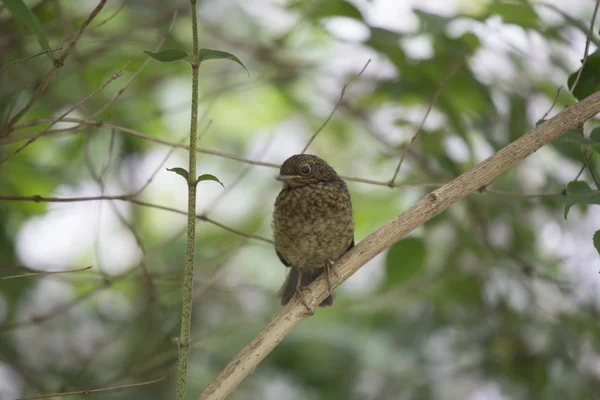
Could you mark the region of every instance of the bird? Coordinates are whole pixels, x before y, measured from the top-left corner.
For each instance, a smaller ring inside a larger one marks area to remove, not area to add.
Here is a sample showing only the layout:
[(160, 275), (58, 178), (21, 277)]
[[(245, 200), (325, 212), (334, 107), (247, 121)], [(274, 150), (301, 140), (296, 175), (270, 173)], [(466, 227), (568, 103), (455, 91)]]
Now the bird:
[[(329, 286), (330, 282), (329, 270), (335, 261), (354, 246), (354, 224), (350, 194), (346, 183), (327, 162), (314, 155), (298, 154), (290, 157), (280, 166), (280, 174), (276, 178), (284, 184), (275, 201), (272, 225), (276, 253), (282, 263), (291, 269), (278, 293), (282, 305), (286, 305), (297, 292), (301, 303), (312, 313), (304, 298), (302, 289), (314, 281), (324, 270)], [(331, 293), (319, 306), (331, 306), (335, 295)]]

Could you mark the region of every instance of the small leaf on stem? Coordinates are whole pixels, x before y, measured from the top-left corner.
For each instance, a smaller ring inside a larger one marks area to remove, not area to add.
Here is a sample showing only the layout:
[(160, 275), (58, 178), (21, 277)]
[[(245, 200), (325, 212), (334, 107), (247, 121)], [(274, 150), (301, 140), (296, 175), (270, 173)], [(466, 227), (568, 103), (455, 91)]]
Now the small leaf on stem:
[(576, 204), (600, 204), (600, 190), (592, 190), (586, 182), (580, 181), (571, 181), (567, 186), (567, 198), (564, 211), (564, 217), (566, 220), (570, 207)]
[(183, 168), (175, 167), (177, 168), (167, 168), (167, 171), (170, 171), (175, 173), (185, 178), (186, 182), (188, 179), (189, 174), (187, 170)]
[(249, 74), (249, 72), (242, 62), (234, 55), (230, 53), (222, 51), (203, 48), (199, 50), (198, 58), (200, 62), (207, 60), (216, 59), (222, 59), (234, 61), (244, 68)]
[(201, 175), (197, 178), (196, 183), (200, 182), (201, 181), (206, 181), (208, 180), (217, 182), (223, 187), (224, 187), (223, 183), (216, 177), (214, 175), (208, 174), (204, 174), (202, 175)]
[(143, 51), (148, 55), (158, 61), (163, 62), (171, 62), (180, 61), (185, 58), (188, 57), (188, 53), (182, 49), (174, 48), (172, 49), (166, 49), (159, 52), (155, 53), (148, 51)]

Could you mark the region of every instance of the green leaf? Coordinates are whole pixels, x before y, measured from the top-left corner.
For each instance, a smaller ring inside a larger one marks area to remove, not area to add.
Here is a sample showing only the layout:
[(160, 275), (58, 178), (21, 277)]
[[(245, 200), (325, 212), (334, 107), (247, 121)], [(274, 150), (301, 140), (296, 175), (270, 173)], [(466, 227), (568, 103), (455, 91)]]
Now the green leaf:
[(247, 71), (249, 76), (249, 72), (242, 62), (234, 55), (230, 53), (222, 51), (203, 48), (199, 50), (198, 58), (201, 63), (206, 60), (217, 59), (231, 60), (237, 63), (241, 66)]
[(320, 19), (330, 17), (346, 17), (356, 19), (363, 22), (363, 18), (361, 12), (353, 5), (346, 1), (338, 0), (320, 0), (311, 16), (315, 19)]
[(185, 58), (188, 57), (188, 53), (182, 49), (174, 48), (172, 49), (166, 49), (159, 52), (155, 53), (148, 51), (143, 51), (148, 55), (158, 61), (163, 62), (171, 62), (180, 61)]
[(528, 124), (527, 117), (528, 113), (527, 106), (527, 102), (523, 97), (519, 95), (513, 94), (510, 98), (509, 130), (509, 136), (511, 141), (513, 141), (520, 137), (527, 132)]
[[(589, 139), (595, 143), (596, 143), (600, 144), (600, 127), (596, 127), (598, 128), (595, 128), (590, 132)], [(597, 151), (600, 149), (592, 146), (593, 149)]]
[(388, 30), (382, 28), (370, 27), (371, 35), (369, 39), (363, 43), (364, 45), (373, 48), (373, 49), (386, 55), (395, 66), (402, 70), (402, 69), (408, 65), (406, 57), (400, 45), (400, 39), (404, 37), (401, 34)]
[(197, 178), (196, 183), (197, 183), (201, 181), (208, 181), (206, 180), (218, 182), (222, 187), (224, 187), (223, 183), (216, 177), (214, 175), (208, 174), (205, 174), (201, 175)]
[(189, 175), (189, 174), (187, 170), (183, 168), (175, 167), (177, 168), (167, 168), (167, 171), (170, 171), (175, 173), (183, 177), (187, 182)]
[(563, 135), (556, 140), (560, 142), (568, 142), (577, 144), (591, 148), (596, 151), (600, 150), (600, 131), (598, 128), (594, 128), (595, 132), (592, 140), (592, 135), (588, 138), (581, 136), (578, 130), (572, 130)]
[[(18, 21), (24, 25), (29, 29), (36, 34), (37, 40), (43, 50), (51, 50), (45, 33), (36, 15), (24, 4), (22, 0), (1, 0), (4, 4)], [(52, 59), (51, 55), (47, 52), (47, 56)]]
[(599, 230), (597, 231), (596, 231), (593, 237), (593, 243), (600, 256), (600, 230)]
[(575, 129), (566, 133), (559, 138), (551, 142), (550, 145), (560, 152), (564, 156), (569, 158), (577, 162), (581, 162), (583, 158), (582, 156), (581, 145), (578, 140), (577, 137), (581, 138), (581, 133), (580, 129)]
[(592, 190), (586, 182), (580, 181), (571, 181), (567, 186), (567, 198), (564, 211), (564, 217), (566, 220), (570, 207), (576, 204), (600, 204), (600, 190)]
[(345, 17), (363, 21), (363, 17), (359, 9), (347, 1), (343, 0), (320, 0), (316, 2), (296, 1), (288, 5), (289, 8), (300, 13), (300, 14), (305, 15), (313, 20), (317, 20), (330, 17)]
[(599, 90), (600, 90), (600, 48), (588, 56), (576, 86), (573, 90), (573, 86), (581, 68), (569, 76), (568, 81), (568, 88), (573, 91), (573, 94), (577, 99), (582, 100)]
[(403, 283), (413, 277), (423, 268), (425, 260), (426, 252), (425, 244), (421, 239), (415, 238), (407, 238), (399, 241), (392, 245), (387, 253), (386, 260), (386, 265), (387, 281), (389, 285), (395, 285)]
[(427, 12), (419, 9), (414, 9), (413, 12), (418, 18), (420, 21), (420, 32), (424, 32), (434, 34), (444, 33), (446, 29), (448, 24), (454, 20), (454, 17), (447, 17), (432, 13)]
[(540, 25), (539, 17), (532, 6), (523, 2), (516, 4), (504, 2), (495, 2), (490, 5), (488, 12), (492, 15), (499, 15), (506, 24), (514, 24), (526, 28), (539, 29)]

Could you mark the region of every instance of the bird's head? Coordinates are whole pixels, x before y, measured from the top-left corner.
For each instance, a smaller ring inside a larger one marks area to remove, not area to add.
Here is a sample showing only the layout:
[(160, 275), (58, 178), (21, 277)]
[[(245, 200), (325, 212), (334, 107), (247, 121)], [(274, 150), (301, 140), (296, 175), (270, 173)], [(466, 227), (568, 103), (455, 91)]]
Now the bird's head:
[(305, 154), (300, 154), (289, 157), (281, 166), (280, 175), (275, 178), (284, 183), (284, 188), (293, 188), (316, 184), (322, 182), (332, 182), (340, 179), (336, 171), (323, 160), (317, 156)]

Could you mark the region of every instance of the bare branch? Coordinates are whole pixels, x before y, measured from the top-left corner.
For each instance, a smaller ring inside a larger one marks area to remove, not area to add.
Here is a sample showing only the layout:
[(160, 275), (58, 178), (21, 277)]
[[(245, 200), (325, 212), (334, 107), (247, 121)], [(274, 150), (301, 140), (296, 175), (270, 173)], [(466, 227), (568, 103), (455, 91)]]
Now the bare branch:
[(448, 72), (443, 78), (438, 87), (422, 119), (420, 124), (408, 144), (404, 149), (399, 162), (390, 181), (388, 182), (388, 186), (393, 187), (395, 179), (396, 179), (399, 172), (402, 164), (407, 154), (409, 149), (414, 142), (417, 138), (427, 119), (431, 111), (435, 105), (447, 82), (457, 73), (459, 68), (462, 63), (462, 55), (459, 60), (457, 60)]
[(170, 373), (166, 375), (161, 377), (153, 380), (139, 383), (129, 384), (109, 387), (96, 389), (91, 389), (75, 391), (67, 392), (55, 393), (30, 397), (16, 399), (19, 400), (30, 400), (47, 398), (52, 397), (63, 397), (75, 395), (84, 395), (115, 390), (136, 387), (147, 385), (159, 382), (164, 380), (170, 377)]
[(0, 68), (0, 75), (2, 75), (3, 71), (7, 68), (18, 63), (23, 62), (30, 59), (49, 53), (57, 51), (62, 49), (62, 47), (58, 47), (60, 48), (50, 49), (19, 59), (11, 62), (7, 64)]
[(12, 126), (26, 113), (41, 96), (44, 92), (52, 78), (56, 73), (63, 66), (65, 61), (72, 51), (86, 28), (89, 24), (98, 14), (105, 5), (107, 0), (100, 0), (98, 4), (83, 23), (80, 28), (63, 54), (59, 58), (55, 59), (53, 67), (42, 81), (29, 101), (12, 119), (8, 121), (5, 131), (0, 133), (0, 137), (4, 136), (8, 136), (11, 131)]
[(56, 124), (61, 121), (69, 114), (82, 105), (101, 91), (109, 84), (121, 76), (123, 70), (130, 64), (129, 60), (120, 70), (113, 74), (111, 76), (108, 80), (93, 92), (87, 96), (79, 102), (71, 107), (52, 122), (46, 129), (39, 133), (35, 136), (31, 137), (27, 142), (15, 151), (7, 156), (7, 157), (0, 161), (0, 165), (7, 161), (31, 144), (40, 137), (50, 130), (50, 128)]
[(582, 60), (582, 65), (577, 74), (576, 78), (570, 91), (572, 95), (580, 79), (580, 77), (587, 61), (588, 57), (588, 53), (591, 41), (594, 34), (594, 28), (596, 16), (600, 5), (600, 0), (596, 0), (594, 11), (592, 15), (592, 19), (589, 28), (587, 36), (583, 59)]
[[(90, 119), (95, 119), (100, 115), (114, 103), (127, 89), (131, 84), (137, 77), (145, 68), (149, 63), (151, 61), (151, 57), (148, 56), (145, 62), (134, 72), (130, 78), (125, 84), (112, 98), (90, 117)], [(155, 53), (161, 48), (172, 29), (175, 23), (177, 16), (177, 11), (175, 11), (170, 25), (165, 35), (153, 50)], [(119, 12), (126, 2), (123, 3), (117, 12)]]
[[(64, 118), (63, 122), (73, 122), (91, 126), (102, 127), (113, 129), (119, 132), (173, 148), (189, 149), (188, 145), (178, 143), (156, 138), (144, 133), (114, 124), (91, 120), (87, 120), (78, 118)], [(394, 188), (411, 187), (435, 188), (443, 186), (445, 183), (398, 182), (391, 185), (389, 181), (380, 181), (364, 178), (343, 175), (339, 175), (348, 182), (354, 182)], [(248, 164), (278, 169), (281, 168), (279, 164), (253, 160), (218, 151), (197, 147), (197, 152), (216, 156)], [(37, 134), (0, 139), (0, 145), (21, 141), (37, 135)], [(41, 119), (16, 126), (15, 129), (19, 129), (54, 121), (53, 119)], [(556, 194), (540, 194), (522, 195), (518, 193), (509, 194), (507, 191), (501, 194), (508, 196), (519, 197), (546, 197), (553, 196)], [(44, 135), (62, 133), (66, 130), (56, 130), (54, 131), (49, 131)], [(483, 192), (488, 192), (493, 193), (494, 191), (486, 188)], [(72, 128), (66, 128), (67, 131)], [(0, 195), (0, 199), (4, 198)]]
[[(88, 201), (111, 200), (116, 200), (125, 201), (142, 206), (153, 208), (176, 213), (183, 215), (188, 215), (185, 211), (180, 210), (166, 206), (158, 205), (135, 199), (128, 195), (113, 195), (93, 196), (68, 198), (46, 197), (36, 195), (34, 196), (24, 196), (0, 195), (0, 201), (22, 201), (45, 202), (63, 203)], [(245, 233), (225, 225), (210, 218), (204, 215), (196, 215), (196, 219), (199, 220), (205, 221), (228, 231), (244, 237), (263, 241), (267, 243), (273, 243), (273, 241), (267, 238), (257, 235)]]
[(303, 150), (302, 150), (301, 154), (304, 154), (310, 145), (315, 139), (316, 137), (327, 124), (331, 119), (343, 100), (347, 87), (358, 78), (362, 75), (372, 60), (370, 58), (359, 73), (351, 78), (343, 87), (338, 100), (330, 114), (322, 124), (315, 132), (310, 139)]
[[(329, 284), (323, 275), (316, 279), (303, 294), (308, 306), (314, 309), (333, 290), (378, 254), (431, 218), (441, 213), (454, 203), (492, 181), (511, 167), (546, 144), (572, 129), (576, 128), (600, 112), (600, 91), (567, 108), (551, 119), (519, 138), (473, 168), (442, 187), (426, 195), (415, 205), (364, 239), (337, 261), (334, 267), (340, 279)], [(199, 400), (222, 400), (235, 389), (245, 377), (253, 371), (257, 366), (285, 337), (295, 326), (310, 315), (305, 306), (296, 296), (281, 311), (226, 367), (199, 396)]]
[(92, 266), (90, 266), (83, 268), (74, 270), (62, 271), (48, 271), (32, 273), (28, 273), (16, 275), (1, 277), (0, 276), (0, 281), (5, 280), (28, 277), (40, 276), (44, 276), (60, 274), (66, 274), (84, 271), (92, 268)]

